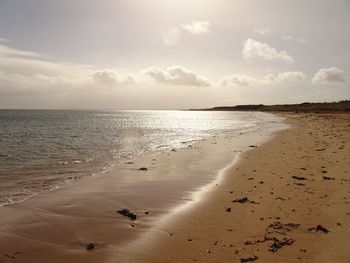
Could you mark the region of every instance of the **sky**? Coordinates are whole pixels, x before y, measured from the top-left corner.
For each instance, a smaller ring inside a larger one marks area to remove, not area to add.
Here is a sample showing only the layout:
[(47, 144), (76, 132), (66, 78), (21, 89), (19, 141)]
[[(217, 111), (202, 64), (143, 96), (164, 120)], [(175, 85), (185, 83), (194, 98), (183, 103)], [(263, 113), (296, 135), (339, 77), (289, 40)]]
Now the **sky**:
[(201, 108), (242, 104), (269, 104), (334, 101), (350, 99), (350, 88), (348, 84), (350, 77), (350, 0), (344, 0), (169, 0), (30, 0), (0, 0), (0, 108), (51, 109), (176, 109)]

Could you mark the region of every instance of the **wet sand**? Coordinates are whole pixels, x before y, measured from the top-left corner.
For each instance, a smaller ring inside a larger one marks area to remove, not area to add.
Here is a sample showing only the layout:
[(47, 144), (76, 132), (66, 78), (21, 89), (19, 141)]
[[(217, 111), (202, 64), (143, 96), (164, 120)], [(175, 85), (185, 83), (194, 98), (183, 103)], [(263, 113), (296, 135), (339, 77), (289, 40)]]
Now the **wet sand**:
[(260, 147), (244, 153), (238, 164), (227, 167), (222, 181), (206, 193), (206, 199), (189, 208), (179, 212), (173, 217), (160, 224), (158, 231), (149, 232), (147, 236), (130, 246), (129, 249), (134, 251), (134, 255), (129, 262), (319, 262), (350, 262), (350, 114), (292, 114), (287, 116), (292, 128), (278, 133), (276, 137)]
[[(264, 132), (252, 135), (243, 134), (238, 141), (229, 136), (214, 138), (191, 145), (179, 150), (145, 156), (131, 164), (120, 165), (111, 175), (86, 180), (49, 193), (42, 194), (23, 203), (0, 208), (0, 262), (196, 262), (244, 262), (248, 260), (258, 262), (349, 262), (350, 196), (350, 118), (348, 114), (328, 115), (300, 114), (286, 116), (292, 128), (279, 132), (268, 142), (261, 144), (268, 136)], [(135, 222), (124, 217), (115, 212), (125, 207), (129, 208), (139, 216)], [(83, 246), (92, 241), (97, 246), (89, 252)], [(195, 186), (206, 186), (205, 190), (195, 191)], [(326, 234), (322, 228), (314, 229), (318, 224), (330, 231)], [(242, 150), (238, 162), (232, 162)], [(139, 171), (140, 167), (146, 167), (148, 171)]]
[[(118, 166), (108, 175), (99, 177), (82, 179), (76, 183), (51, 192), (41, 194), (22, 203), (0, 208), (0, 262), (43, 262), (47, 263), (64, 262), (128, 262), (134, 256), (134, 251), (125, 249), (125, 245), (132, 241), (137, 240), (152, 228), (156, 230), (159, 219), (172, 212), (174, 208), (185, 203), (194, 203), (192, 193), (196, 192), (197, 188), (214, 182), (217, 171), (231, 162), (243, 150), (248, 149), (250, 144), (259, 144), (270, 136), (271, 131), (261, 131), (256, 133), (236, 134), (217, 137), (195, 143), (191, 142), (184, 143), (184, 148), (145, 155), (130, 163), (125, 163)], [(126, 207), (137, 215), (137, 220), (129, 220), (116, 212)], [(92, 241), (96, 247), (89, 252), (85, 246)], [(138, 170), (143, 167), (148, 169)]]

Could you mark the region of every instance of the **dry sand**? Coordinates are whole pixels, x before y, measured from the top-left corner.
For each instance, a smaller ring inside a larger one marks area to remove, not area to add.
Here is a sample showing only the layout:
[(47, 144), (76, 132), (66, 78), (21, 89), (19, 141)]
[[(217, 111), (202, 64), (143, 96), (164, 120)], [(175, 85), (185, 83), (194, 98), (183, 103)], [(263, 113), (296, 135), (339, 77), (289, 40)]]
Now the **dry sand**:
[[(177, 214), (176, 218), (162, 224), (160, 229), (169, 235), (165, 235), (160, 231), (149, 233), (148, 242), (140, 242), (130, 247), (136, 253), (130, 262), (319, 262), (350, 262), (350, 114), (333, 115), (301, 114), (299, 115), (288, 115), (288, 121), (293, 128), (279, 132), (276, 137), (258, 148), (244, 153), (239, 164), (228, 168), (222, 182), (208, 191), (206, 200)], [(231, 201), (246, 196), (250, 202), (240, 203)], [(311, 230), (319, 225), (330, 231), (326, 232)]]
[[(256, 259), (255, 262), (350, 262), (350, 175), (350, 118), (348, 114), (327, 115), (301, 114), (287, 116), (292, 128), (280, 132), (269, 141), (259, 146), (266, 134), (252, 137), (244, 135), (239, 142), (228, 137), (214, 138), (177, 151), (143, 157), (133, 164), (126, 164), (116, 168), (117, 175), (91, 179), (48, 193), (42, 194), (23, 203), (0, 209), (0, 262), (54, 263), (63, 262), (239, 262), (243, 259)], [(259, 145), (242, 154), (238, 163), (226, 167), (215, 182), (210, 175), (203, 178), (203, 174), (213, 175), (232, 160), (240, 150), (247, 149), (249, 144)], [(115, 211), (124, 207), (132, 208), (139, 216), (136, 222), (125, 219)], [(211, 184), (186, 201), (198, 180), (204, 185)], [(92, 240), (97, 246), (91, 251), (87, 251), (83, 245)], [(318, 225), (328, 228), (328, 233), (310, 230)], [(232, 200), (247, 197), (249, 202), (240, 203)], [(136, 170), (144, 166), (149, 168), (146, 172)], [(162, 181), (164, 172), (168, 174), (166, 181)], [(190, 176), (184, 180), (178, 180), (179, 176)], [(275, 252), (269, 251), (274, 242)], [(306, 180), (294, 179), (293, 176), (302, 177)], [(145, 215), (145, 209), (151, 213)], [(279, 246), (284, 239), (284, 246)]]

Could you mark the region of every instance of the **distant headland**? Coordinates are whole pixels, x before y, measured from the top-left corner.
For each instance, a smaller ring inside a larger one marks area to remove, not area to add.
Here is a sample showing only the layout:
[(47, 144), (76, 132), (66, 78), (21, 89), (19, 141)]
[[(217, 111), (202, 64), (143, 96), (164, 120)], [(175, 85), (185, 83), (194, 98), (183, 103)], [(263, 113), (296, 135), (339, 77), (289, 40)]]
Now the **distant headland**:
[(197, 109), (189, 109), (192, 111), (259, 111), (282, 112), (312, 112), (316, 113), (339, 112), (350, 112), (350, 100), (342, 100), (344, 101), (332, 102), (314, 103), (306, 102), (298, 104), (283, 104), (271, 105), (255, 104), (247, 105), (225, 106), (219, 106), (211, 108)]

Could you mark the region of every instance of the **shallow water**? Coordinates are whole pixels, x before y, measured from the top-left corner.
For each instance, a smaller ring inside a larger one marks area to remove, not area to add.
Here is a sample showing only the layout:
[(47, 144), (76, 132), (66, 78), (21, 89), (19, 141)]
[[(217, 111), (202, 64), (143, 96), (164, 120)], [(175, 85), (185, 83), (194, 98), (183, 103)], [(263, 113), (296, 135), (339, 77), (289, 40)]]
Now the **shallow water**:
[(50, 190), (60, 186), (77, 180), (82, 177), (105, 173), (118, 163), (134, 159), (139, 155), (152, 151), (169, 150), (173, 148), (185, 147), (189, 144), (205, 138), (222, 134), (235, 134), (264, 129), (279, 122), (279, 118), (270, 114), (247, 112), (211, 112), (189, 111), (86, 111), (0, 110), (0, 205), (15, 203), (26, 199), (40, 192)]

